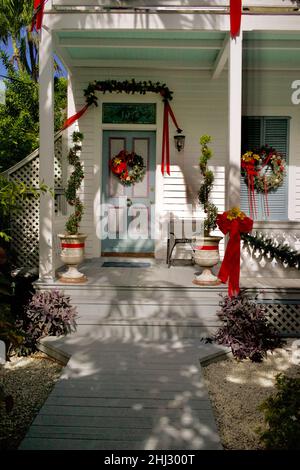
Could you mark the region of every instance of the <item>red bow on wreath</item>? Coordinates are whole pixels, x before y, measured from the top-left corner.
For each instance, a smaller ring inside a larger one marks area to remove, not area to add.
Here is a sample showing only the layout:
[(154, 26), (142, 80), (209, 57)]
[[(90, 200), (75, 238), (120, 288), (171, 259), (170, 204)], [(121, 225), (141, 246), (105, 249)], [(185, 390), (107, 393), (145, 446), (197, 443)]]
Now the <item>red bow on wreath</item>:
[(222, 283), (226, 283), (228, 280), (228, 294), (230, 297), (238, 295), (240, 290), (239, 286), (240, 272), (240, 233), (246, 233), (251, 231), (253, 227), (253, 220), (247, 216), (237, 208), (233, 208), (233, 209), (217, 216), (217, 223), (219, 228), (225, 236), (229, 232), (229, 239), (224, 257), (218, 276)]

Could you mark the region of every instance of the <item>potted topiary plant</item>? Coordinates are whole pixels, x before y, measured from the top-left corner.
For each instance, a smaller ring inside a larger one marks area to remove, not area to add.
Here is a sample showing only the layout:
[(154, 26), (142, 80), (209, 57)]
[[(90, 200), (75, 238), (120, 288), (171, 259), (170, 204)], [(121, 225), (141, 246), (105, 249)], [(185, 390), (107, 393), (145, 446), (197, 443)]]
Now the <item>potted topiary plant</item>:
[(198, 199), (206, 215), (204, 221), (203, 234), (197, 234), (193, 239), (193, 245), (194, 259), (195, 263), (204, 268), (203, 272), (195, 278), (193, 282), (198, 285), (206, 286), (209, 285), (218, 285), (220, 282), (217, 277), (213, 275), (211, 268), (217, 264), (220, 259), (218, 246), (222, 237), (215, 236), (211, 236), (210, 232), (216, 229), (217, 225), (216, 221), (217, 215), (217, 208), (210, 200), (210, 194), (213, 188), (214, 178), (213, 172), (208, 167), (208, 162), (212, 155), (212, 150), (207, 146), (211, 141), (211, 136), (207, 135), (203, 135), (200, 139), (201, 153), (199, 165), (203, 181), (199, 189), (198, 195)]
[(83, 134), (79, 132), (73, 132), (72, 137), (73, 145), (70, 149), (68, 156), (68, 163), (74, 167), (74, 169), (69, 178), (65, 194), (68, 204), (73, 208), (73, 212), (69, 217), (65, 225), (66, 233), (57, 235), (61, 241), (61, 260), (68, 266), (68, 270), (60, 277), (60, 281), (66, 283), (79, 283), (86, 282), (86, 276), (78, 271), (77, 266), (83, 261), (86, 235), (79, 232), (79, 228), (83, 213), (84, 207), (77, 193), (84, 177), (83, 167), (79, 156), (82, 147), (81, 142), (83, 139)]

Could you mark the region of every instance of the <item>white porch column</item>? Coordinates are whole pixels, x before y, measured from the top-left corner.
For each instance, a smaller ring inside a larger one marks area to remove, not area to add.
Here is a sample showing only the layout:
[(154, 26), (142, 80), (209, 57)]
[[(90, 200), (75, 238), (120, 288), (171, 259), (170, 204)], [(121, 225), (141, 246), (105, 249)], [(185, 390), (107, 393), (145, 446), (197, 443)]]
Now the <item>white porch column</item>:
[[(53, 53), (52, 36), (51, 31), (42, 28), (39, 50), (39, 108), (40, 130), (40, 145), (39, 149), (40, 169), (40, 181), (42, 181), (50, 187), (54, 189), (54, 110), (53, 106), (54, 98)], [(53, 243), (54, 207), (54, 199), (51, 194), (41, 195), (40, 202), (40, 216), (39, 239), (39, 269), (40, 279), (47, 280), (52, 280), (55, 276), (54, 250)]]
[(228, 69), (228, 78), (229, 88), (228, 92), (229, 100), (229, 154), (226, 191), (226, 210), (234, 206), (240, 206), (240, 176), (241, 140), (241, 124), (242, 102), (242, 29), (240, 33), (235, 39), (230, 38), (229, 46)]

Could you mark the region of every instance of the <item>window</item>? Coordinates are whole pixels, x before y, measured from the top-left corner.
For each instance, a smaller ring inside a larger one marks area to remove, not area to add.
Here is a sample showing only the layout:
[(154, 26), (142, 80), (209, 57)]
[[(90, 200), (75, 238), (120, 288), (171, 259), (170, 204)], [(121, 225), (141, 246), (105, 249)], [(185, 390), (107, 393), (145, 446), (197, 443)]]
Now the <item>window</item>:
[[(253, 150), (267, 144), (283, 154), (286, 160), (288, 169), (288, 153), (289, 131), (289, 117), (243, 117), (242, 124), (242, 153), (248, 150)], [(288, 220), (288, 175), (286, 174), (283, 185), (279, 187), (276, 191), (268, 193), (268, 202), (270, 214), (268, 220)], [(243, 178), (241, 178), (241, 209), (249, 215), (248, 192), (248, 188)], [(263, 209), (263, 200), (264, 194), (256, 192), (257, 209), (257, 216), (256, 220), (266, 220)]]
[(103, 103), (103, 114), (102, 121), (103, 123), (124, 124), (156, 124), (156, 104), (154, 103)]

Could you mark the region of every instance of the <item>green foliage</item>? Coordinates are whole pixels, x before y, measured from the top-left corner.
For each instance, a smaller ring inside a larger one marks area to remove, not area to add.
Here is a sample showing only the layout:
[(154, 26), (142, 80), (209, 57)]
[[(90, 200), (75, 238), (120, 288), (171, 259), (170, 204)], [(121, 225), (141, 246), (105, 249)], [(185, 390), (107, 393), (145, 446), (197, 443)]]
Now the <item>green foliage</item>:
[(15, 326), (15, 320), (12, 313), (10, 304), (8, 302), (12, 296), (11, 285), (6, 277), (0, 271), (0, 340), (4, 342), (6, 346), (6, 355), (8, 358), (11, 354), (12, 350), (18, 348), (22, 343), (24, 339), (24, 336), (17, 326)]
[[(39, 146), (39, 107), (38, 84), (34, 82), (26, 71), (16, 71), (13, 67), (4, 53), (0, 51), (0, 56), (6, 68), (9, 79), (5, 80), (6, 86), (6, 105), (0, 104), (0, 133), (1, 137), (0, 156), (0, 172), (5, 170), (24, 158)], [(55, 122), (55, 130), (60, 129), (65, 118), (67, 82), (65, 78), (55, 78), (54, 82), (55, 88), (54, 102)]]
[(0, 53), (2, 59), (7, 70), (7, 74), (11, 80), (5, 80), (6, 86), (6, 101), (5, 105), (0, 105), (0, 133), (1, 137), (0, 156), (0, 172), (12, 166), (33, 151), (38, 145), (39, 124), (38, 85), (32, 81), (29, 75), (25, 72), (16, 72), (4, 54)]
[(54, 80), (54, 127), (56, 132), (61, 129), (63, 124), (66, 119), (67, 115), (66, 111), (67, 107), (67, 79), (64, 77), (55, 77)]
[(68, 334), (76, 330), (76, 322), (77, 312), (76, 307), (71, 306), (70, 298), (61, 291), (54, 290), (42, 292), (36, 292), (32, 297), (25, 309), (25, 314), (23, 320), (19, 322), (19, 326), (24, 335), (24, 341), (18, 351), (19, 355), (27, 355), (33, 352), (37, 349), (37, 344), (40, 339), (46, 336), (58, 336)]
[(267, 351), (272, 350), (282, 345), (282, 341), (275, 329), (267, 322), (264, 305), (258, 303), (247, 296), (244, 291), (241, 291), (238, 296), (231, 297), (223, 295), (220, 304), (221, 309), (216, 313), (222, 322), (222, 326), (219, 328), (214, 336), (215, 341), (219, 344), (230, 347), (234, 357), (240, 360), (248, 358), (254, 362), (261, 362), (266, 355)]
[(24, 182), (9, 180), (0, 174), (0, 239), (2, 238), (6, 241), (10, 241), (9, 228), (9, 218), (21, 210), (23, 201), (29, 198), (39, 198), (41, 193), (46, 193), (49, 189), (43, 182), (39, 187), (27, 186)]
[(200, 171), (203, 178), (203, 181), (199, 189), (198, 195), (198, 199), (203, 208), (206, 215), (204, 222), (204, 235), (209, 237), (210, 231), (214, 230), (217, 226), (216, 221), (218, 211), (216, 206), (209, 200), (210, 196), (213, 186), (214, 180), (214, 176), (212, 171), (208, 169), (208, 162), (212, 155), (212, 150), (207, 146), (211, 141), (211, 136), (207, 135), (203, 135), (200, 139), (201, 150), (201, 154), (199, 162)]
[(300, 450), (300, 378), (292, 378), (288, 377), (283, 374), (276, 375), (276, 393), (267, 398), (260, 406), (259, 408), (264, 414), (265, 423), (267, 424), (267, 430), (258, 429), (261, 441), (267, 449), (278, 450)]
[(35, 82), (37, 82), (38, 74), (38, 55), (37, 51), (38, 47), (38, 37), (36, 33), (30, 32), (30, 28), (31, 20), (33, 13), (33, 2), (26, 0), (0, 0), (0, 38), (6, 45), (10, 46), (13, 52), (11, 60), (12, 64), (16, 66), (20, 72), (27, 72)]
[(83, 134), (79, 132), (74, 132), (72, 136), (73, 145), (69, 152), (68, 156), (68, 160), (69, 164), (73, 166), (74, 170), (71, 174), (69, 178), (65, 194), (67, 201), (74, 209), (73, 215), (71, 214), (66, 223), (66, 230), (69, 234), (74, 235), (79, 232), (79, 226), (83, 215), (84, 207), (80, 199), (77, 195), (77, 192), (81, 185), (82, 181), (84, 177), (83, 166), (80, 160), (81, 142), (83, 139)]
[(275, 258), (279, 262), (293, 268), (300, 269), (300, 254), (298, 251), (291, 249), (288, 245), (279, 243), (273, 240), (269, 237), (265, 235), (261, 234), (252, 235), (243, 233), (242, 232), (241, 237), (244, 243), (245, 247), (250, 247), (257, 251), (266, 256), (271, 260)]

